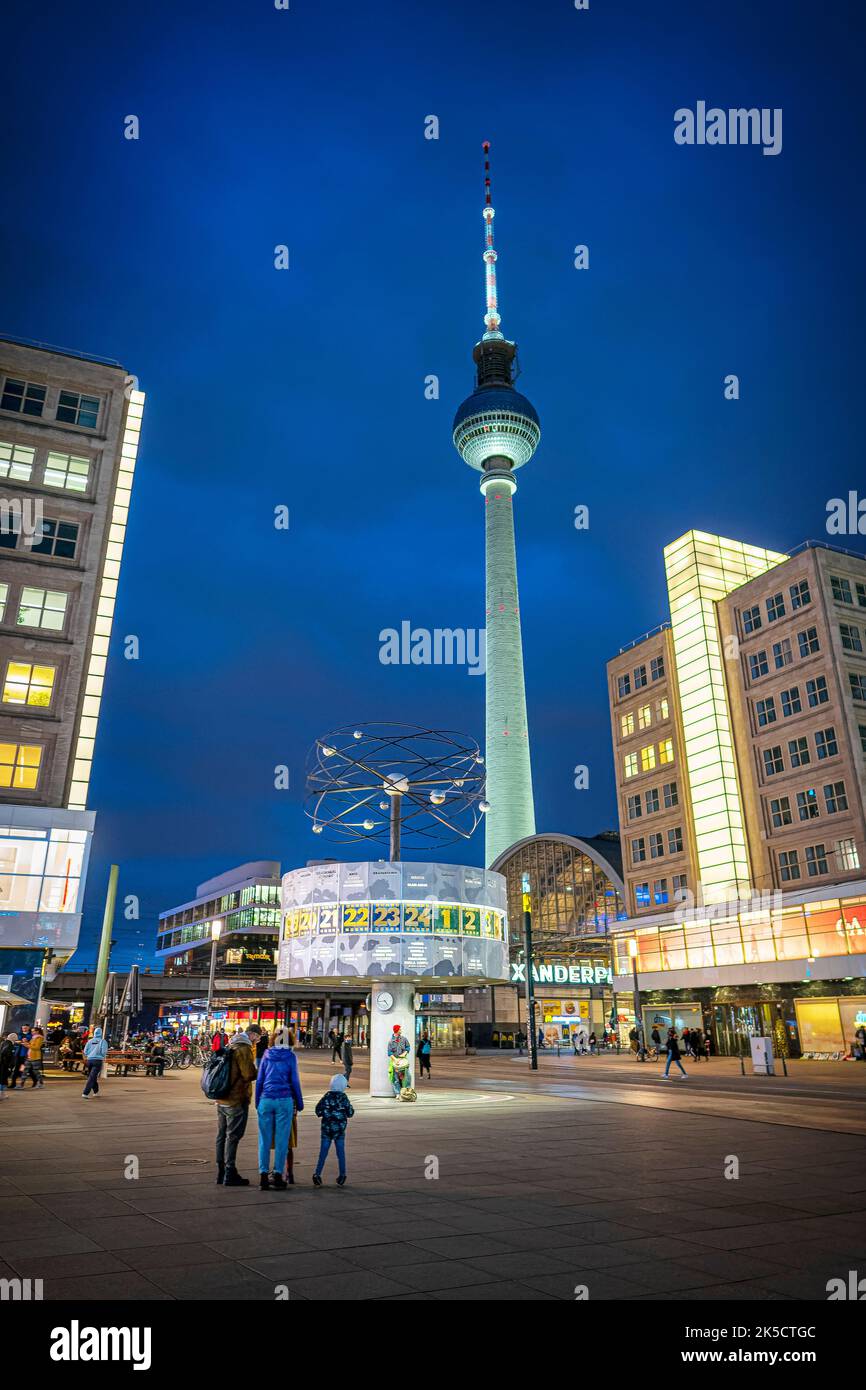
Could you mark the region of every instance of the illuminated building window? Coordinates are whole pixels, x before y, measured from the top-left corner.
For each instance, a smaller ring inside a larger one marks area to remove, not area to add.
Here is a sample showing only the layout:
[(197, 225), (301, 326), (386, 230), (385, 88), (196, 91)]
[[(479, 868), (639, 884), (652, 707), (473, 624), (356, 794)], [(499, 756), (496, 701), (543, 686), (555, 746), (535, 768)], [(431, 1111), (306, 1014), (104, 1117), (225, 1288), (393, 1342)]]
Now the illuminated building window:
[(679, 805), (677, 784), (675, 781), (663, 785), (664, 804), (667, 810), (673, 808)]
[(20, 626), (38, 627), (57, 632), (62, 631), (64, 626), (68, 595), (63, 592), (42, 590), (38, 588), (24, 587), (22, 590), (17, 622)]
[(799, 879), (801, 876), (797, 850), (779, 852), (779, 868), (781, 881), (786, 882)]
[(44, 477), (45, 486), (83, 493), (88, 489), (91, 462), (87, 458), (51, 451), (47, 455)]
[(8, 602), (9, 584), (4, 582), (0, 582), (0, 622), (4, 621), (7, 602)]
[(6, 377), (0, 402), (0, 408), (30, 416), (41, 417), (46, 397), (46, 386)]
[(655, 905), (662, 905), (667, 904), (669, 900), (668, 893), (668, 882), (666, 878), (653, 881), (653, 901)]
[(634, 669), (634, 689), (637, 690), (647, 685), (647, 673), (645, 665), (641, 665)]
[(866, 675), (862, 675), (854, 672), (849, 672), (849, 681), (853, 699), (859, 703), (866, 703)]
[(2, 698), (4, 703), (23, 704), (45, 708), (50, 706), (56, 672), (56, 668), (48, 665), (37, 665), (13, 661), (9, 661), (7, 665)]
[(640, 729), (644, 730), (650, 727), (652, 722), (652, 714), (650, 705), (640, 706), (638, 712), (638, 724)]
[(808, 583), (805, 579), (789, 586), (789, 591), (792, 610), (796, 610), (806, 606), (811, 602), (811, 597)]
[(782, 669), (787, 665), (791, 664), (792, 660), (792, 652), (790, 639), (786, 638), (773, 644), (773, 651), (774, 665), (776, 669)]
[(668, 830), (667, 834), (668, 838), (668, 854), (674, 854), (682, 852), (683, 848), (683, 835), (682, 828), (678, 826)]
[(675, 874), (673, 877), (673, 895), (675, 901), (683, 901), (687, 895), (688, 887), (687, 875), (683, 874)]
[(638, 883), (634, 885), (635, 899), (637, 907), (649, 906), (650, 902), (649, 881)]
[(823, 791), (827, 813), (833, 814), (848, 810), (848, 803), (844, 780), (823, 785)]
[(667, 698), (664, 697), (657, 702), (658, 719), (663, 722), (669, 719), (669, 703)]
[(766, 776), (772, 776), (782, 772), (784, 768), (781, 745), (776, 745), (763, 750), (764, 771)]
[(768, 724), (776, 721), (776, 713), (774, 697), (770, 696), (765, 699), (757, 701), (755, 706), (756, 710), (757, 723), (759, 727), (764, 727)]
[(774, 828), (779, 829), (787, 825), (792, 824), (792, 814), (788, 797), (773, 798), (770, 802), (771, 819)]
[(785, 616), (785, 605), (783, 595), (779, 593), (766, 600), (767, 617), (769, 622), (777, 621)]
[(667, 739), (660, 742), (658, 746), (660, 764), (664, 765), (672, 763), (674, 760), (673, 743), (671, 739)]
[(644, 837), (632, 838), (631, 844), (632, 864), (646, 861), (646, 846)]
[(834, 726), (815, 732), (815, 739), (817, 756), (819, 760), (835, 756), (838, 752), (838, 744)]
[(43, 749), (39, 746), (8, 743), (0, 743), (0, 787), (6, 788), (33, 790), (37, 785)]
[(805, 857), (808, 876), (813, 877), (828, 874), (828, 868), (826, 848), (824, 844), (813, 845), (805, 848)]
[(752, 680), (756, 680), (768, 673), (768, 662), (766, 650), (762, 650), (749, 656), (749, 662), (750, 676)]
[(623, 675), (618, 678), (618, 695), (620, 699), (630, 694), (630, 675)]
[(628, 819), (636, 819), (642, 817), (642, 805), (640, 795), (628, 796)]
[(634, 713), (630, 713), (621, 717), (621, 736), (624, 738), (634, 734)]
[(816, 789), (809, 788), (797, 794), (798, 817), (800, 821), (806, 821), (819, 817), (819, 811)]
[(654, 681), (664, 678), (665, 674), (665, 666), (663, 656), (652, 658), (650, 665), (651, 679)]
[(853, 605), (853, 597), (850, 582), (847, 578), (832, 575), (830, 577), (832, 594), (834, 601), (848, 605)]
[(829, 694), (826, 679), (823, 675), (806, 682), (806, 688), (809, 707), (816, 707), (821, 704), (829, 702)]
[(65, 390), (60, 390), (56, 418), (60, 422), (75, 424), (90, 428), (95, 428), (97, 423), (100, 403), (99, 398)]
[(660, 804), (658, 788), (650, 788), (645, 793), (645, 805), (647, 816), (658, 812)]
[(30, 480), (35, 456), (35, 448), (7, 442), (0, 442), (0, 477), (28, 482)]
[(641, 748), (640, 755), (641, 771), (644, 772), (651, 770), (656, 767), (656, 757), (654, 745), (650, 744)]
[(838, 869), (844, 872), (860, 868), (860, 860), (855, 841), (851, 838), (845, 838), (835, 842), (834, 851)]
[(625, 755), (624, 764), (624, 774), (626, 778), (630, 778), (638, 774), (638, 762), (637, 753), (632, 752)]
[(664, 856), (663, 838), (661, 832), (657, 832), (649, 835), (649, 841), (650, 855), (653, 860)]
[(45, 518), (42, 524), (42, 539), (31, 547), (31, 553), (45, 555), (63, 559), (74, 559), (79, 538), (79, 524)]
[(742, 611), (742, 620), (743, 630), (746, 635), (750, 634), (758, 630), (762, 627), (762, 619), (759, 605), (754, 605)]
[(862, 653), (863, 648), (860, 630), (856, 625), (844, 623), (840, 625), (840, 634), (843, 649), (851, 652)]
[(795, 686), (781, 692), (781, 704), (783, 717), (790, 717), (801, 712), (802, 707), (800, 696), (799, 687)]
[(795, 739), (789, 740), (788, 746), (792, 769), (810, 764), (810, 755), (807, 737), (801, 737)]
[(818, 652), (820, 648), (817, 633), (817, 629), (813, 626), (797, 634), (800, 654), (801, 658), (805, 658)]

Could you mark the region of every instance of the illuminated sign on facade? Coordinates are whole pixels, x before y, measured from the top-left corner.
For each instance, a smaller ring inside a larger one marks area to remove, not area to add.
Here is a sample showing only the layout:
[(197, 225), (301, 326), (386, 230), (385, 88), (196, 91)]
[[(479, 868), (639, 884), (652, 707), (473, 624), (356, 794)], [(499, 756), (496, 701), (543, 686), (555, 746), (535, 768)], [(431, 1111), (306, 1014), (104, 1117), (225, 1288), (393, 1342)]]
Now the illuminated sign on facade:
[[(554, 984), (595, 985), (612, 983), (612, 974), (610, 966), (600, 960), (578, 965), (566, 965), (558, 963), (544, 963), (532, 966), (532, 979), (537, 984), (549, 983)], [(511, 962), (511, 982), (522, 984), (526, 983), (525, 962)]]

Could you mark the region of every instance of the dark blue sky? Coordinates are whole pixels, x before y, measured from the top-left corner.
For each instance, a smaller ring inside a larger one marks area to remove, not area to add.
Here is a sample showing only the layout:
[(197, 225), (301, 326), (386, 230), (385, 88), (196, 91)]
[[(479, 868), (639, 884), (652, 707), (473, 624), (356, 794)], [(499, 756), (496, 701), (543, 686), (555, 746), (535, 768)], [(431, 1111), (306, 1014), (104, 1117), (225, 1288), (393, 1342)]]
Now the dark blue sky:
[[(597, 0), (582, 14), (567, 0), (441, 0), (434, 6), (293, 0), (287, 13), (267, 2), (92, 4), (12, 4), (5, 26), (3, 331), (121, 359), (149, 395), (90, 800), (99, 818), (79, 965), (91, 959), (109, 861), (121, 862), (121, 892), (139, 894), (148, 943), (157, 912), (191, 896), (198, 881), (246, 859), (271, 857), (290, 867), (324, 850), (300, 812), (304, 755), (317, 734), (343, 722), (395, 717), (483, 734), (483, 683), (454, 668), (382, 667), (377, 656), (384, 626), (483, 626), (483, 515), (476, 480), (450, 445), (451, 414), (472, 386), (470, 350), (482, 327), (481, 139), (492, 145), (503, 329), (520, 343), (523, 388), (540, 412), (544, 437), (517, 493), (518, 551), (538, 829), (592, 833), (616, 823), (604, 663), (621, 645), (666, 617), (661, 546), (693, 525), (782, 550), (824, 532), (826, 499), (863, 483), (862, 6), (773, 0), (683, 4)], [(783, 152), (675, 145), (673, 111), (696, 105), (783, 107)], [(291, 768), (292, 790), (273, 790), (274, 764)], [(723, 400), (723, 376), (740, 375), (741, 400)], [(124, 661), (122, 636), (139, 635), (141, 660)], [(590, 765), (590, 790), (573, 790), (574, 764)], [(590, 532), (573, 530), (576, 504), (590, 505)], [(572, 268), (576, 243), (590, 246), (590, 271)], [(291, 270), (273, 269), (275, 244), (290, 246)], [(274, 531), (273, 508), (290, 507), (289, 533)], [(424, 376), (439, 375), (441, 399), (424, 400)], [(126, 115), (140, 117), (140, 141), (122, 138)], [(426, 115), (439, 116), (439, 141), (424, 140)]]

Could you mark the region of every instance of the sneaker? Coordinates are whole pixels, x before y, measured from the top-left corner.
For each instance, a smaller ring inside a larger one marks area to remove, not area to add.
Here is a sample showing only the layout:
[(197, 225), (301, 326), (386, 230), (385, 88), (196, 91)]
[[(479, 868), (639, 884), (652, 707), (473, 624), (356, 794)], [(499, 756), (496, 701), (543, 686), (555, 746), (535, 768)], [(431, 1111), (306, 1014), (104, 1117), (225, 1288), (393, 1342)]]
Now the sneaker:
[(223, 1185), (236, 1187), (249, 1185), (249, 1180), (240, 1176), (236, 1168), (227, 1168), (226, 1171)]
[(347, 1174), (339, 1175), (336, 1181), (338, 1186), (344, 1186), (347, 1180)]
[(321, 1176), (317, 1173), (314, 1173), (312, 1179), (314, 1186), (320, 1187), (323, 1185)]

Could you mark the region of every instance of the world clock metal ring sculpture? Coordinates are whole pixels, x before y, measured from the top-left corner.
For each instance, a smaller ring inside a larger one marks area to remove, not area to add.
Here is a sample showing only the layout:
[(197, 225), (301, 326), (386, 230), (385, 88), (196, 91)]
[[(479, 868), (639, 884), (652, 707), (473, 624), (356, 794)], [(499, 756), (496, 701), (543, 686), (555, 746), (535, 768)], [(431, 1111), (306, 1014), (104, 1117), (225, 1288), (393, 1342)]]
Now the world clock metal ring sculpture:
[(312, 831), (333, 840), (373, 840), (389, 844), (391, 861), (399, 860), (401, 847), (431, 848), (469, 839), (486, 813), (484, 761), (478, 743), (464, 734), (399, 723), (366, 723), (345, 726), (317, 739), (307, 759), (305, 812), (313, 821)]

